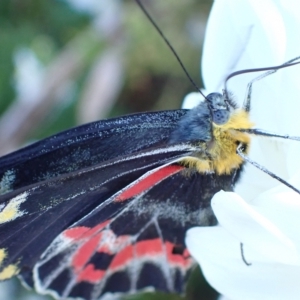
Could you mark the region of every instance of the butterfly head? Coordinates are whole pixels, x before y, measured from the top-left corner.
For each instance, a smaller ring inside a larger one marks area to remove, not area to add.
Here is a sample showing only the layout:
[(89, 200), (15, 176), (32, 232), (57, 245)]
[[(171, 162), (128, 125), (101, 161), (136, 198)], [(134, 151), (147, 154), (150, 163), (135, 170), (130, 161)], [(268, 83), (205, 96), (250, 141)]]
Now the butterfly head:
[(231, 112), (236, 109), (236, 105), (231, 99), (226, 97), (225, 94), (216, 93), (212, 93), (205, 97), (207, 102), (209, 110), (210, 109), (212, 122), (218, 125), (221, 125), (227, 123), (230, 117)]

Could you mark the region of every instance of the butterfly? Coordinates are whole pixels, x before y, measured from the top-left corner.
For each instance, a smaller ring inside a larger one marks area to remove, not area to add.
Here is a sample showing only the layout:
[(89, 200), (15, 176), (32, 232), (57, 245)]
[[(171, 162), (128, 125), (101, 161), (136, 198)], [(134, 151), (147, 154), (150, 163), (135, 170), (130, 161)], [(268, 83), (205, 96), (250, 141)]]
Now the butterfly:
[(251, 140), (246, 130), (253, 131), (246, 106), (240, 108), (225, 94), (211, 93), (193, 110), (178, 110), (136, 114), (92, 123), (74, 128), (50, 137), (0, 158), (0, 260), (0, 281), (18, 275), (27, 286), (35, 288), (39, 293), (50, 294), (56, 298), (103, 299), (109, 295), (119, 296), (146, 290), (183, 293), (186, 279), (193, 265), (193, 261), (186, 248), (184, 241), (186, 231), (193, 226), (211, 226), (218, 223), (210, 207), (210, 201), (213, 195), (220, 190), (231, 191), (241, 172), (243, 160), (237, 153), (238, 148), (246, 155)]
[(87, 124), (55, 135), (0, 158), (0, 281), (18, 275), (27, 286), (35, 288), (40, 294), (50, 294), (56, 298), (103, 299), (146, 290), (159, 290), (165, 292), (183, 293), (186, 280), (193, 265), (193, 261), (186, 248), (184, 239), (187, 229), (196, 226), (212, 226), (218, 223), (210, 207), (210, 201), (213, 195), (220, 190), (231, 191), (240, 176), (244, 161), (237, 151), (247, 154), (250, 142), (248, 132), (253, 127), (246, 105), (239, 109), (226, 92), (222, 95), (217, 93), (210, 94), (193, 110), (179, 110), (137, 114)]
[[(217, 224), (210, 208), (210, 199), (219, 189), (232, 190), (232, 173), (241, 169), (242, 160), (236, 154), (226, 162), (213, 159), (223, 151), (217, 136), (228, 135), (232, 147), (236, 148), (236, 142), (247, 142), (248, 138), (244, 132), (233, 138), (222, 126), (212, 127), (208, 102), (204, 101), (198, 107), (190, 111), (180, 110), (139, 114), (92, 123), (63, 132), (1, 158), (0, 163), (1, 192), (0, 203), (0, 243), (1, 265), (0, 279), (7, 279), (18, 274), (28, 286), (35, 287), (39, 293), (49, 293), (58, 298), (79, 297), (86, 299), (96, 299), (109, 293), (135, 292), (151, 288), (168, 292), (182, 293), (187, 275), (193, 263), (184, 244), (184, 237), (187, 229), (194, 226)], [(208, 99), (220, 106), (223, 96), (213, 93)], [(216, 110), (216, 115), (228, 113), (227, 109)]]

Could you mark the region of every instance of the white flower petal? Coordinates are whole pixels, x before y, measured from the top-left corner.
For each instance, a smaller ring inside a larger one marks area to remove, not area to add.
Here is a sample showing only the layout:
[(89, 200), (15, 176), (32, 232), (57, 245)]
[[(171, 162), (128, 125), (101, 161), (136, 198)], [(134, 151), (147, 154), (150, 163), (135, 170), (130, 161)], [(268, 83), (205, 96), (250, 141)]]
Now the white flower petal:
[[(223, 86), (223, 79), (230, 73), (235, 70), (252, 67), (251, 68), (271, 65), (275, 62), (279, 64), (285, 60), (286, 41), (286, 30), (283, 18), (279, 10), (280, 6), (277, 1), (265, 0), (264, 1), (234, 0), (216, 0), (211, 11), (206, 32), (202, 65), (202, 69), (205, 86), (210, 92), (220, 90)], [(244, 81), (243, 76), (238, 76)], [(246, 83), (250, 80), (246, 79)]]
[(269, 191), (261, 195), (253, 202), (255, 209), (266, 217), (278, 227), (285, 235), (291, 239), (296, 246), (300, 253), (300, 238), (299, 234), (300, 220), (300, 195), (286, 188), (285, 187), (285, 191), (278, 192), (279, 187), (271, 191)]
[[(198, 105), (203, 101), (204, 101), (204, 97), (198, 92), (192, 92), (188, 94), (187, 94), (183, 100), (182, 108), (185, 109), (190, 109)], [(205, 95), (205, 92), (204, 93)]]
[[(212, 205), (220, 225), (213, 228), (195, 228), (188, 231), (186, 241), (189, 251), (199, 262), (208, 281), (222, 294), (230, 300), (265, 299), (299, 299), (300, 285), (300, 265), (298, 256), (300, 252), (299, 218), (300, 212), (300, 196), (264, 173), (247, 164), (239, 182), (235, 189), (243, 199), (232, 193), (218, 193), (212, 201)], [(225, 76), (236, 70), (272, 66), (281, 64), (299, 55), (300, 37), (294, 35), (300, 28), (300, 2), (295, 0), (267, 0), (263, 1), (247, 0), (215, 0), (207, 29), (202, 66), (205, 86), (209, 92), (220, 92)], [(253, 86), (251, 109), (251, 118), (258, 128), (284, 134), (299, 135), (299, 129), (300, 93), (300, 87), (298, 82), (300, 67), (296, 66), (282, 70), (257, 82)], [(300, 152), (300, 142), (254, 137), (251, 144), (250, 157), (271, 171), (300, 188), (300, 161), (298, 157)], [(253, 73), (235, 77), (229, 81), (229, 88), (235, 94), (237, 103), (242, 105), (247, 83), (254, 78)], [(243, 261), (240, 246), (241, 241), (244, 246), (243, 256), (253, 265), (247, 266)]]
[(278, 227), (267, 218), (254, 209), (251, 205), (247, 204), (239, 195), (234, 193), (221, 191), (214, 196), (212, 200), (212, 208), (221, 226), (222, 226), (239, 240), (246, 248), (250, 247), (261, 254), (262, 256), (261, 260), (272, 260), (288, 264), (300, 264), (298, 253), (294, 244)]
[(232, 300), (266, 300), (299, 299), (300, 268), (298, 267), (276, 263), (263, 263), (255, 261), (249, 259), (259, 257), (259, 253), (247, 248), (244, 254), (246, 258), (252, 265), (248, 266), (242, 261), (239, 245), (239, 241), (236, 239), (220, 226), (215, 227), (197, 228), (192, 228), (187, 232), (186, 241), (188, 248), (192, 255), (200, 264), (206, 278), (214, 288), (227, 297)]

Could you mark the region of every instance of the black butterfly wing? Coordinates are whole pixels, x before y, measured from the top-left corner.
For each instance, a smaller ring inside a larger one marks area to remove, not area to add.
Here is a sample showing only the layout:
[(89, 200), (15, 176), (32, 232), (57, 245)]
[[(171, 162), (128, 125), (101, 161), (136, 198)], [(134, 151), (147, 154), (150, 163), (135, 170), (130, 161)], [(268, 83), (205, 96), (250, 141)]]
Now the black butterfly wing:
[[(0, 196), (0, 258), (1, 262), (0, 269), (0, 279), (4, 280), (20, 273), (31, 270), (39, 258), (55, 237), (68, 227), (88, 214), (96, 207), (117, 192), (136, 180), (146, 172), (193, 151), (191, 146), (173, 146), (141, 152), (137, 154), (110, 161), (88, 168), (52, 179), (31, 185)], [(104, 211), (108, 218), (111, 213), (115, 213), (116, 207), (111, 211)]]
[(136, 114), (113, 119), (100, 121), (84, 125), (68, 130), (45, 139), (31, 145), (13, 153), (0, 158), (0, 194), (35, 183), (92, 166), (108, 160), (138, 152), (151, 147), (162, 147), (166, 145), (171, 133), (177, 126), (178, 120), (186, 114), (186, 110), (169, 111)]
[(184, 245), (184, 236), (187, 229), (194, 226), (216, 224), (210, 208), (210, 199), (220, 189), (231, 190), (232, 175), (216, 177), (212, 174), (201, 174), (180, 165), (177, 161), (184, 157), (204, 153), (204, 143), (199, 143), (203, 134), (197, 134), (197, 142), (188, 138), (182, 145), (169, 145), (170, 137), (187, 111), (175, 111), (136, 115), (94, 123), (64, 132), (0, 159), (1, 180), (0, 185), (3, 194), (0, 199), (0, 280), (8, 279), (19, 273), (29, 286), (35, 286), (39, 292), (52, 294), (59, 297), (81, 297), (85, 299), (96, 299), (108, 294), (131, 293), (145, 289), (156, 289), (168, 292), (182, 292), (186, 275), (192, 264)]
[(215, 192), (227, 186), (230, 190), (231, 176), (222, 176), (217, 179), (212, 175), (204, 175), (186, 169), (175, 162), (152, 169), (97, 207), (92, 212), (64, 231), (56, 238), (34, 267), (35, 288), (42, 293), (50, 293), (56, 297), (63, 299), (67, 298), (100, 299), (109, 295), (114, 295), (116, 300), (121, 295), (146, 290), (159, 290), (165, 292), (183, 293), (185, 280), (193, 263), (186, 249), (184, 241), (186, 230), (194, 226), (213, 225), (217, 223), (210, 207), (210, 199)]

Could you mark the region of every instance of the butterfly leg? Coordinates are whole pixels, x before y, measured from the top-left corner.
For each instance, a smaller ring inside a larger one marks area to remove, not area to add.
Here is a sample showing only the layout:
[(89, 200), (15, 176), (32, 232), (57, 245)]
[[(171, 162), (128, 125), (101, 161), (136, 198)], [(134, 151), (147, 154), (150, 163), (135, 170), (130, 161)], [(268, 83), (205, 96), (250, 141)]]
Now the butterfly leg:
[(247, 266), (251, 266), (252, 264), (247, 261), (245, 257), (243, 243), (240, 243), (240, 247), (241, 255), (243, 261)]
[[(280, 68), (277, 67), (272, 70), (266, 72), (256, 77), (248, 83), (246, 91), (245, 101), (244, 99), (243, 107), (246, 111), (250, 111), (251, 96), (252, 92), (252, 87), (253, 83), (262, 79), (278, 71)], [(298, 57), (297, 57), (288, 61), (281, 65), (281, 67), (284, 66), (286, 66), (292, 63), (294, 63), (298, 61), (300, 61), (300, 56)]]

